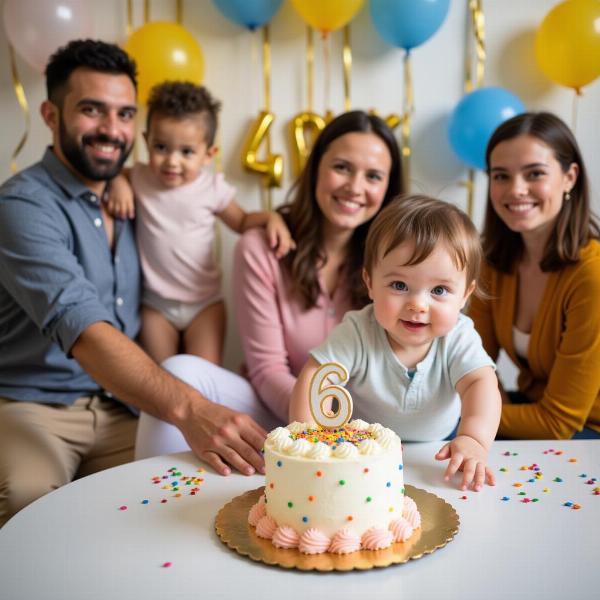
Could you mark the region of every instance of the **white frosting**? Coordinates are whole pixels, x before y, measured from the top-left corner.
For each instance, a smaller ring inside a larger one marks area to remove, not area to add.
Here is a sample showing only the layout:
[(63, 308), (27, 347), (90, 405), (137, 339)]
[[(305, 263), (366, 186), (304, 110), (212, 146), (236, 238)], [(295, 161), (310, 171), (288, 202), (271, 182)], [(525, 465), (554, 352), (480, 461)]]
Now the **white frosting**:
[(348, 423), (348, 426), (354, 429), (361, 430), (368, 430), (369, 426), (369, 423), (360, 419), (354, 419)]
[(359, 454), (358, 450), (354, 444), (346, 442), (337, 445), (332, 453), (334, 457), (342, 459), (346, 459), (355, 458)]
[(303, 438), (292, 441), (291, 445), (285, 448), (285, 452), (291, 456), (303, 456), (311, 450), (312, 444)]
[(286, 426), (290, 433), (296, 434), (300, 433), (313, 426), (312, 424), (295, 421)]
[(312, 448), (307, 452), (306, 457), (309, 459), (315, 460), (322, 461), (330, 457), (332, 452), (330, 446), (322, 442), (315, 443), (317, 444), (312, 444)]
[(376, 441), (372, 439), (367, 439), (359, 444), (359, 450), (361, 454), (369, 456), (374, 456), (381, 453), (383, 449), (381, 445)]
[[(301, 535), (308, 529), (315, 528), (330, 538), (343, 528), (359, 538), (369, 529), (387, 530), (390, 522), (401, 517), (404, 499), (401, 439), (393, 432), (378, 424), (373, 433), (379, 439), (367, 439), (356, 445), (347, 441), (336, 443), (334, 449), (325, 443), (302, 440), (306, 444), (299, 444), (291, 439), (292, 430), (287, 429), (287, 438), (279, 433), (267, 436), (264, 449), (266, 468), (266, 512), (280, 526), (290, 526)], [(365, 432), (374, 427), (366, 423), (353, 421), (347, 427)], [(308, 444), (308, 452), (295, 454), (293, 449)], [(281, 443), (280, 439), (287, 439), (291, 443)]]

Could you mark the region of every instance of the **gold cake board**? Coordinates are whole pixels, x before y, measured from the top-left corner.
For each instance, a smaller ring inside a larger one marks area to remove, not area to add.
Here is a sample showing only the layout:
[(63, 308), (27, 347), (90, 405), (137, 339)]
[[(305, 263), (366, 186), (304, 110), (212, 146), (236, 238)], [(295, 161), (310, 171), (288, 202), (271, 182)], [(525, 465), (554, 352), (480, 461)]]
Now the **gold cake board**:
[(296, 549), (280, 549), (272, 545), (270, 540), (259, 538), (247, 521), (249, 510), (256, 503), (263, 492), (264, 487), (249, 491), (235, 498), (220, 509), (215, 521), (215, 529), (222, 542), (241, 555), (246, 556), (255, 561), (284, 568), (295, 568), (300, 570), (337, 571), (363, 570), (403, 563), (420, 558), (444, 546), (453, 539), (459, 528), (459, 518), (453, 507), (444, 500), (429, 492), (406, 484), (405, 491), (416, 503), (421, 515), (421, 525), (407, 541), (395, 543), (387, 549), (373, 551), (363, 550), (343, 555), (327, 553), (312, 555), (303, 554)]

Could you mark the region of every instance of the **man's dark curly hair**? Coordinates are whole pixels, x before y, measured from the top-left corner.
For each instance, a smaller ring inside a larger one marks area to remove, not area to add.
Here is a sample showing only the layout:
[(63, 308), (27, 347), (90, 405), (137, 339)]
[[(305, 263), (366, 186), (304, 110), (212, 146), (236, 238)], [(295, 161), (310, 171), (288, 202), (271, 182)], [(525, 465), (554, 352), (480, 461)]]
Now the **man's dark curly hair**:
[(152, 117), (156, 114), (180, 119), (199, 114), (204, 120), (206, 131), (205, 143), (210, 147), (214, 144), (217, 126), (217, 116), (222, 104), (213, 98), (209, 91), (204, 87), (185, 81), (166, 81), (153, 87), (150, 92), (147, 107), (147, 115), (146, 126), (149, 131)]
[(137, 90), (137, 68), (134, 60), (123, 50), (117, 45), (97, 40), (86, 39), (84, 40), (75, 40), (60, 48), (51, 56), (45, 70), (47, 94), (47, 98), (57, 106), (61, 105), (65, 95), (69, 78), (76, 69), (82, 67), (105, 73), (118, 75), (122, 74), (128, 76)]

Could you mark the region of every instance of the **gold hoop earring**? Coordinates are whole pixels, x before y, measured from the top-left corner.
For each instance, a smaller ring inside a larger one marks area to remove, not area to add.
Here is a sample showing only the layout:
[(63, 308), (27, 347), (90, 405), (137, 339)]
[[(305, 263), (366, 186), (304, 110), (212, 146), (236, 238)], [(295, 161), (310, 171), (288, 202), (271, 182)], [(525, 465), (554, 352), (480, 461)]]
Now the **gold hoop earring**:
[(566, 202), (570, 201), (571, 199), (570, 191), (565, 191), (563, 196), (563, 200)]

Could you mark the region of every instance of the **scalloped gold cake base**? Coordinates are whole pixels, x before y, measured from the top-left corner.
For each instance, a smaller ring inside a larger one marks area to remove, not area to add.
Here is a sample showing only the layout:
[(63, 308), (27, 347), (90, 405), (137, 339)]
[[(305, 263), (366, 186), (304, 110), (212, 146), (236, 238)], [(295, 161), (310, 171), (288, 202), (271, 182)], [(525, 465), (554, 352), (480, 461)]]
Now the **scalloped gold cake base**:
[(444, 500), (424, 490), (406, 484), (405, 491), (417, 504), (421, 517), (421, 527), (405, 542), (399, 542), (384, 550), (369, 551), (363, 550), (344, 555), (326, 553), (315, 555), (306, 555), (295, 549), (280, 549), (273, 546), (270, 540), (259, 538), (247, 521), (249, 510), (258, 500), (265, 487), (249, 491), (235, 498), (220, 510), (215, 521), (215, 528), (218, 535), (225, 544), (238, 553), (259, 562), (284, 568), (295, 568), (300, 570), (337, 571), (363, 570), (403, 563), (431, 553), (449, 543), (459, 530), (459, 518), (453, 507)]

